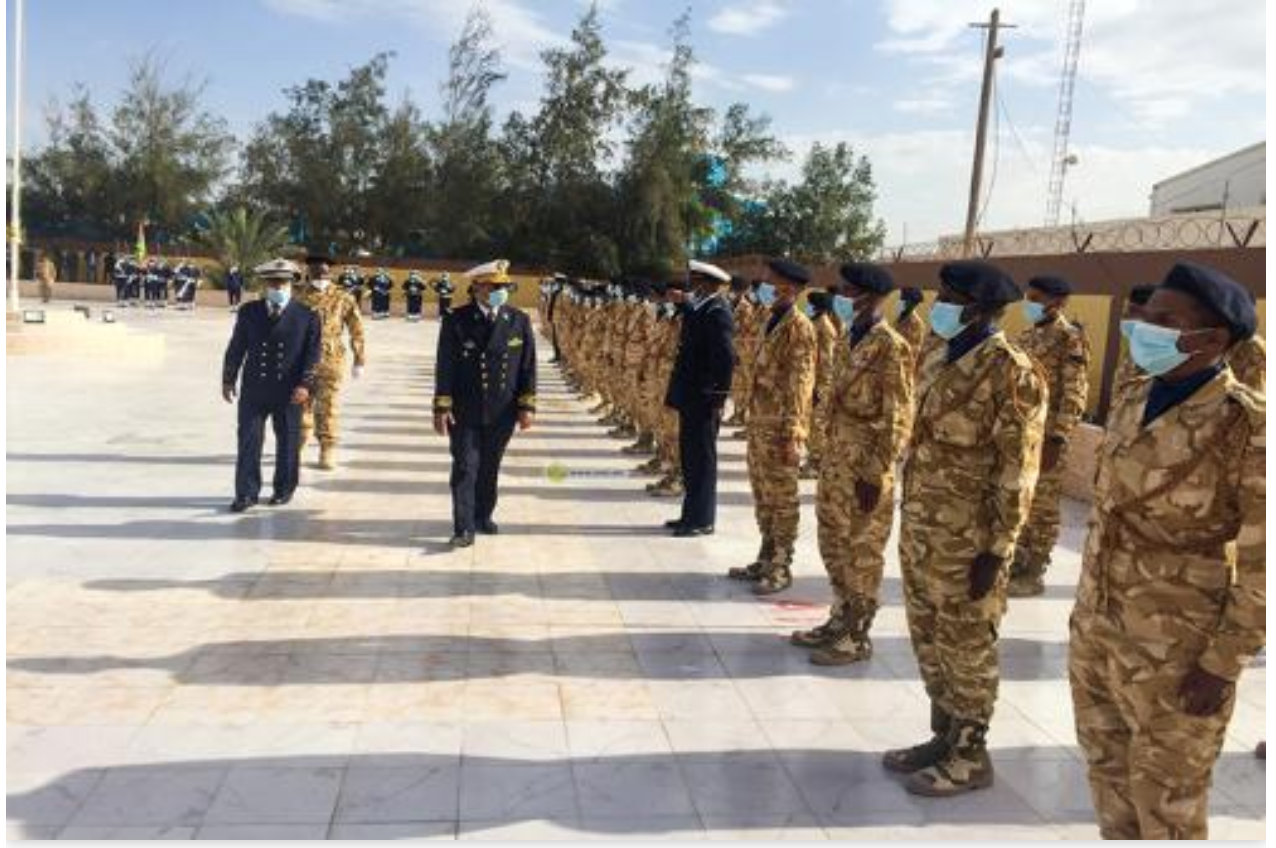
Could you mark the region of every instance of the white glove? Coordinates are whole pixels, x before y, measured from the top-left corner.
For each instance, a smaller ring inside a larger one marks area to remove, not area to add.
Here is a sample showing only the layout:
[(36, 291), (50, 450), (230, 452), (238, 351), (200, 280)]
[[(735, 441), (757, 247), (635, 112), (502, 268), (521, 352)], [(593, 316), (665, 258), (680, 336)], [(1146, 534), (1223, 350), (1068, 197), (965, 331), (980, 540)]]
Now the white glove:
[(355, 364), (352, 369), (352, 377), (356, 380), (360, 379), (362, 375), (364, 370), (364, 366)]

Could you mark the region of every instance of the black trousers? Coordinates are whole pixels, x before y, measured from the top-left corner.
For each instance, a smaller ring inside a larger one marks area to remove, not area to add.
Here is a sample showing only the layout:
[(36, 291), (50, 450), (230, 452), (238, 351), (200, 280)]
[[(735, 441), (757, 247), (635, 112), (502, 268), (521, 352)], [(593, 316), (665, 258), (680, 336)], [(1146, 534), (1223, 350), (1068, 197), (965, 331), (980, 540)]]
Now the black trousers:
[(706, 527), (715, 524), (717, 485), (717, 440), (721, 417), (716, 409), (679, 410), (679, 438), (681, 466), (684, 485), (684, 498), (680, 520), (684, 525), (692, 527)]
[(422, 314), (423, 299), (421, 295), (412, 295), (410, 294), (406, 296), (406, 311), (408, 315), (414, 316), (418, 316)]
[(488, 426), (455, 425), (450, 431), (450, 447), (453, 463), (450, 479), (453, 509), (454, 532), (458, 534), (474, 532), (478, 524), (490, 520), (496, 507), (498, 495), (497, 488), (500, 465), (505, 451), (514, 429), (515, 419), (511, 418)]
[(371, 308), (374, 313), (379, 313), (388, 312), (390, 308), (390, 295), (374, 291), (371, 295)]
[(451, 311), (451, 296), (443, 297), (442, 295), (439, 299), (439, 315), (440, 319)]
[(275, 495), (291, 494), (299, 483), (302, 406), (286, 402), (281, 406), (264, 406), (240, 401), (238, 408), (238, 450), (236, 470), (235, 491), (237, 499), (254, 499), (259, 497), (262, 484), (261, 463), (266, 423), (269, 418), (274, 432), (276, 451), (273, 485)]

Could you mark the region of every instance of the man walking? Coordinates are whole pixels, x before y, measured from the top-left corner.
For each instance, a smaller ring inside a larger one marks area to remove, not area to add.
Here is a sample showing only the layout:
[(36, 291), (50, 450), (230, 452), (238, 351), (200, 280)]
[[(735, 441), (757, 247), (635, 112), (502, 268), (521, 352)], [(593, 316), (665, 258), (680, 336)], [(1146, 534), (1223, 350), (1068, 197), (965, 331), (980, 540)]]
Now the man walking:
[(312, 397), (305, 407), (302, 425), (302, 447), (309, 443), (312, 436), (317, 437), (320, 449), (319, 469), (335, 470), (340, 423), (339, 398), (346, 371), (346, 335), (353, 355), (353, 364), (350, 370), (352, 378), (359, 379), (366, 364), (365, 342), (361, 315), (353, 298), (329, 279), (331, 258), (322, 252), (312, 252), (306, 259), (310, 279), (301, 296), (301, 301), (317, 314), (322, 326), (322, 356)]
[(719, 294), (719, 288), (731, 279), (728, 273), (711, 264), (692, 260), (688, 266), (688, 277), (694, 291), (683, 303), (683, 320), (679, 347), (664, 403), (678, 412), (680, 461), (684, 483), (684, 497), (680, 516), (665, 525), (678, 537), (692, 537), (713, 534), (716, 513), (717, 475), (717, 439), (724, 407), (730, 394), (734, 360), (732, 344), (733, 322), (730, 306)]
[(444, 313), (437, 347), (434, 407), (434, 431), (449, 438), (453, 463), (450, 481), (453, 510), (453, 549), (473, 545), (475, 531), (493, 536), (499, 530), (492, 518), (497, 501), (497, 484), (501, 460), (516, 425), (521, 431), (532, 427), (536, 404), (536, 359), (534, 334), (527, 314), (508, 304), (509, 289), (508, 261), (496, 260), (468, 270), (472, 299), (467, 305)]
[(257, 503), (262, 482), (260, 467), (266, 420), (271, 420), (276, 440), (276, 458), (271, 505), (288, 504), (299, 482), (299, 459), (302, 410), (313, 394), (321, 352), (321, 323), (312, 310), (292, 299), (291, 286), (302, 277), (298, 268), (288, 260), (276, 259), (254, 270), (267, 286), (264, 299), (253, 301), (240, 310), (224, 358), (222, 395), (228, 404), (237, 398), (236, 385), (239, 381), (238, 450), (234, 500), (229, 509), (242, 513)]

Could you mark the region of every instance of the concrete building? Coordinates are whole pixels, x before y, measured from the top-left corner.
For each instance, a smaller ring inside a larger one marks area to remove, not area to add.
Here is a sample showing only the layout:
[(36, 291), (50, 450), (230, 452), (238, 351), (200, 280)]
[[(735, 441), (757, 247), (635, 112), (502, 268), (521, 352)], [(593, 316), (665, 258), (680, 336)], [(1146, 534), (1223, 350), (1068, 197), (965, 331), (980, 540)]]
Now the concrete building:
[(1152, 217), (1213, 210), (1247, 208), (1265, 206), (1265, 142), (1260, 142), (1167, 178), (1153, 185), (1149, 212)]

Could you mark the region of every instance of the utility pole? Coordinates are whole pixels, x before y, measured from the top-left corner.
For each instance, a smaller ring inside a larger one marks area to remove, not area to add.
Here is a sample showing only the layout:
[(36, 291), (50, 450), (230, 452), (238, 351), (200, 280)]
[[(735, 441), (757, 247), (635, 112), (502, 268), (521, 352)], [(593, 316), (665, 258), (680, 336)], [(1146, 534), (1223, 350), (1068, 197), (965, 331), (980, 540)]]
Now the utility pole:
[(17, 0), (15, 7), (14, 67), (13, 72), (14, 94), (12, 120), (13, 130), (11, 202), (12, 220), (9, 225), (7, 235), (9, 243), (10, 265), (10, 274), (8, 296), (8, 310), (17, 313), (20, 307), (19, 286), (22, 229), (21, 218), (21, 141), (22, 85), (24, 33), (24, 0)]
[(996, 60), (1002, 56), (1004, 51), (998, 45), (998, 29), (1015, 27), (1000, 22), (1000, 10), (994, 7), (988, 23), (971, 23), (971, 28), (988, 29), (972, 170), (970, 191), (963, 243), (963, 256), (969, 257), (973, 251), (976, 224), (978, 215), (986, 137)]

